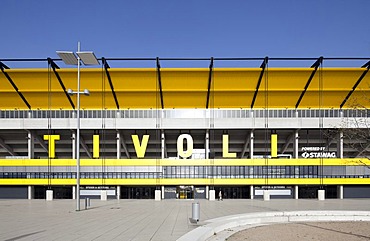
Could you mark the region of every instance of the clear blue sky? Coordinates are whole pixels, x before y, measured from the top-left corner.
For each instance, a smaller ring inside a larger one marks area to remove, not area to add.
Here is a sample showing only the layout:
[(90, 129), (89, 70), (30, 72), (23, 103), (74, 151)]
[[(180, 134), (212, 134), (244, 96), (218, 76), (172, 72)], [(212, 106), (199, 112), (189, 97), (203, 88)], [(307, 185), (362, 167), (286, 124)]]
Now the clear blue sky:
[(66, 0), (60, 1), (40, 0), (36, 1), (24, 0), (2, 0), (0, 7), (1, 34), (0, 43), (0, 59), (9, 58), (43, 58), (48, 57), (57, 58), (55, 50), (76, 50), (78, 41), (81, 41), (82, 50), (93, 50), (98, 57), (253, 57), (316, 57), (320, 56), (331, 57), (370, 57), (370, 0), (312, 0), (308, 1), (268, 0), (263, 1), (233, 0), (226, 1), (210, 0), (177, 0), (93, 1)]

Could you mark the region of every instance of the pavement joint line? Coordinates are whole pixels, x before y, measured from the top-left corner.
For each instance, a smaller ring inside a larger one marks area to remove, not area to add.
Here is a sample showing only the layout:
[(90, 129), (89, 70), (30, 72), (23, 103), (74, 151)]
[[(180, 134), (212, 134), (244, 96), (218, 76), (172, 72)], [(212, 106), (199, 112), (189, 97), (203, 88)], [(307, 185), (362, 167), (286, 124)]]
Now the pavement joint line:
[(180, 237), (177, 241), (194, 241), (217, 240), (217, 235), (224, 231), (228, 231), (228, 233), (222, 235), (222, 241), (239, 231), (238, 227), (244, 227), (247, 229), (252, 227), (282, 223), (304, 222), (337, 221), (370, 221), (370, 211), (342, 211), (334, 210), (336, 211), (326, 210), (311, 210), (309, 211), (282, 211), (268, 212), (250, 213), (220, 217), (204, 221), (205, 224), (191, 231)]

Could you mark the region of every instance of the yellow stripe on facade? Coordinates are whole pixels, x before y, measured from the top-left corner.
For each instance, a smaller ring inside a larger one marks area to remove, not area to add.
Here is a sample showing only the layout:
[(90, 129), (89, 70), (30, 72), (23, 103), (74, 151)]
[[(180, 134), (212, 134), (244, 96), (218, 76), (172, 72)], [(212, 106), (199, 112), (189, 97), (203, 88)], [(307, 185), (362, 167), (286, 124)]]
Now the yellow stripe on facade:
[[(165, 185), (320, 185), (321, 183), (319, 178), (271, 178), (267, 179), (261, 178), (236, 178), (224, 179), (220, 178), (200, 179), (186, 179), (182, 178), (176, 179), (157, 179), (154, 178), (150, 179), (80, 179), (80, 185), (96, 185), (100, 186), (119, 185), (144, 185), (148, 186)], [(0, 185), (72, 185), (76, 185), (76, 179), (12, 179), (0, 179)], [(370, 183), (370, 178), (323, 178), (322, 185), (361, 185)]]
[[(104, 166), (267, 166), (320, 166), (320, 159), (244, 159), (179, 159), (175, 160), (165, 159), (104, 159)], [(76, 166), (76, 159), (0, 159), (0, 166), (48, 166), (50, 163), (50, 166)], [(345, 158), (343, 159), (333, 158), (331, 159), (322, 159), (323, 165), (326, 166), (370, 166), (370, 160), (366, 158)], [(81, 159), (81, 166), (103, 166), (103, 159)]]

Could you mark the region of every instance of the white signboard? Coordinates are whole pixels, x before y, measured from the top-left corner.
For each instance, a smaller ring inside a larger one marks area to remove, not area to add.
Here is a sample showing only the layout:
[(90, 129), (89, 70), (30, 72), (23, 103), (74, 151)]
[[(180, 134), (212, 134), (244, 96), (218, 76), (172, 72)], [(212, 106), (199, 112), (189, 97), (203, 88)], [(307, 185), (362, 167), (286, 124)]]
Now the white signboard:
[(302, 152), (301, 156), (304, 158), (336, 158), (336, 152), (333, 152), (325, 151), (326, 148), (324, 147), (302, 147)]

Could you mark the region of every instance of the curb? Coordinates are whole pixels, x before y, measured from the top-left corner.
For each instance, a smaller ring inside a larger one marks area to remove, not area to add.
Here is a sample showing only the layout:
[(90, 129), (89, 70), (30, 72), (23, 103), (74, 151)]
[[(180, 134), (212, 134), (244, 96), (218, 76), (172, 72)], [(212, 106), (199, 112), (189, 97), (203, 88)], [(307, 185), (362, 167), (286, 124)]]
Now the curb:
[(288, 211), (284, 212), (272, 212), (252, 213), (228, 216), (212, 219), (206, 221), (207, 224), (199, 227), (187, 233), (178, 239), (178, 241), (204, 241), (213, 236), (225, 230), (246, 225), (261, 225), (281, 223), (300, 222), (309, 222), (332, 221), (370, 221), (370, 211)]

